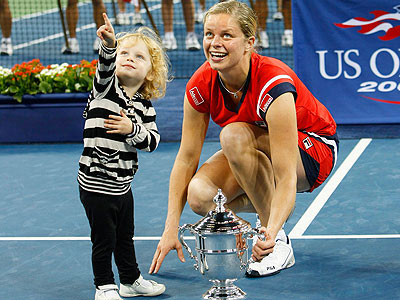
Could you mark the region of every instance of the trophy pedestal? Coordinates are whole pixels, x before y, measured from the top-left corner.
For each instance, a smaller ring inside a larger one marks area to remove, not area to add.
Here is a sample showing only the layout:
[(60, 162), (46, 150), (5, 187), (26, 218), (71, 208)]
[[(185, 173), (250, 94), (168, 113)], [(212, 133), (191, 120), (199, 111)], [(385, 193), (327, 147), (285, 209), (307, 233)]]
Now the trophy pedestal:
[(209, 280), (213, 282), (213, 286), (204, 294), (203, 295), (203, 299), (212, 300), (230, 300), (243, 299), (246, 297), (246, 293), (242, 291), (239, 287), (236, 286), (232, 283), (237, 279), (229, 279), (225, 280)]

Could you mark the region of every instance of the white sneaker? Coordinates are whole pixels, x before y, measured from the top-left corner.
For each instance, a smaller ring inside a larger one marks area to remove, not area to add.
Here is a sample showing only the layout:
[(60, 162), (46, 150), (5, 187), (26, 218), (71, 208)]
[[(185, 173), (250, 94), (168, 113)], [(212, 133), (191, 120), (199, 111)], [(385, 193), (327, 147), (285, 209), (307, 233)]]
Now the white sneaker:
[(129, 25), (130, 23), (129, 15), (126, 13), (121, 13), (117, 14), (117, 20), (119, 25)]
[(276, 20), (281, 20), (283, 19), (283, 15), (282, 12), (277, 11), (277, 13), (276, 11), (273, 15), (273, 19)]
[(95, 296), (95, 300), (124, 300), (119, 296), (118, 292), (118, 288), (117, 285), (113, 284), (111, 284), (107, 285), (99, 286), (96, 290)]
[(195, 22), (198, 23), (203, 23), (203, 19), (205, 14), (205, 11), (203, 9), (199, 8), (200, 9), (196, 10), (195, 15)]
[(120, 284), (120, 295), (123, 297), (147, 296), (157, 296), (161, 294), (166, 290), (165, 285), (161, 284), (159, 284), (156, 282), (152, 280), (146, 280), (140, 275), (138, 279), (132, 284)]
[(163, 47), (167, 50), (173, 50), (177, 49), (177, 42), (175, 37), (172, 33), (172, 35), (165, 35), (162, 41), (162, 43)]
[(132, 24), (137, 25), (145, 25), (145, 22), (140, 13), (139, 11), (138, 13), (134, 13), (133, 17), (132, 18)]
[(200, 50), (201, 48), (201, 47), (196, 36), (194, 32), (191, 32), (187, 34), (185, 42), (186, 50), (191, 50), (195, 51), (196, 50)]
[(6, 55), (11, 56), (13, 53), (13, 49), (11, 41), (11, 38), (5, 39), (6, 38), (2, 38), (0, 49), (1, 56), (2, 55)]
[(285, 235), (283, 229), (281, 229), (277, 236), (276, 244), (275, 244), (273, 252), (265, 257), (259, 262), (254, 262), (250, 264), (246, 272), (246, 277), (259, 277), (270, 276), (278, 273), (282, 270), (291, 267), (295, 264), (295, 260), (292, 246), (289, 237)]
[(80, 52), (79, 43), (77, 39), (78, 38), (68, 38), (68, 42), (69, 46), (68, 48), (64, 43), (64, 45), (61, 50), (62, 54), (75, 54)]
[(263, 49), (265, 49), (269, 48), (269, 39), (268, 35), (265, 31), (261, 31), (259, 34), (259, 41), (257, 38), (255, 45), (255, 47), (259, 47)]
[(101, 42), (100, 38), (97, 37), (94, 42), (93, 45), (93, 51), (96, 53), (98, 53), (100, 46)]
[(283, 47), (292, 47), (293, 45), (293, 31), (290, 29), (285, 29), (283, 34), (282, 37), (281, 43)]

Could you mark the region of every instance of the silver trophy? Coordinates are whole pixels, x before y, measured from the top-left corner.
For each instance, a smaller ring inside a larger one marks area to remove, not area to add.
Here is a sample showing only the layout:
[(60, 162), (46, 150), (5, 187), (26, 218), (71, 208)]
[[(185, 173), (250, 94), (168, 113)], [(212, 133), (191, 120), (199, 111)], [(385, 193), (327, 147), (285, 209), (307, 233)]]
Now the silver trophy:
[[(207, 215), (194, 224), (185, 224), (179, 227), (179, 238), (184, 248), (188, 251), (190, 258), (195, 260), (194, 268), (213, 282), (213, 286), (203, 295), (203, 299), (224, 299), (228, 300), (239, 299), (244, 299), (246, 295), (240, 288), (234, 285), (234, 281), (243, 276), (251, 260), (248, 259), (248, 249), (247, 240), (255, 235), (265, 240), (265, 237), (256, 230), (252, 228), (250, 223), (238, 217), (230, 210), (224, 207), (226, 199), (220, 188), (213, 200), (216, 205), (215, 210), (208, 211)], [(183, 236), (186, 229), (195, 236), (196, 256), (192, 251), (185, 241)]]

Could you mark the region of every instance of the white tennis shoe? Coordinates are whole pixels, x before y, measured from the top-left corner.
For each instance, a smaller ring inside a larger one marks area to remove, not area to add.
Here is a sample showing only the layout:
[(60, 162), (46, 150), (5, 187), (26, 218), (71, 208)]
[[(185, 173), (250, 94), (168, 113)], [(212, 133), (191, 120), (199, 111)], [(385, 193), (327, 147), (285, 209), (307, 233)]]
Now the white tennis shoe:
[(281, 45), (284, 47), (293, 47), (293, 33), (292, 29), (285, 29), (283, 35), (282, 34)]
[(265, 49), (269, 48), (269, 38), (268, 34), (264, 31), (261, 31), (259, 34), (259, 39), (257, 38), (255, 43), (255, 47), (259, 47), (263, 49)]
[(114, 284), (110, 284), (106, 285), (100, 286), (96, 289), (95, 297), (95, 300), (124, 300), (119, 296), (118, 291), (118, 286)]
[(11, 56), (13, 53), (13, 49), (11, 41), (11, 38), (2, 38), (1, 43), (0, 49), (1, 55), (6, 55)]
[(93, 45), (93, 49), (94, 53), (98, 53), (99, 51), (100, 46), (102, 42), (100, 38), (96, 37), (96, 39), (94, 41)]
[(188, 32), (186, 36), (185, 42), (185, 46), (186, 50), (196, 51), (201, 49), (201, 46), (198, 41), (196, 34), (193, 32)]
[(78, 42), (77, 38), (68, 38), (68, 42), (69, 46), (68, 48), (64, 43), (64, 46), (62, 48), (62, 54), (75, 54), (80, 52), (79, 42)]
[(200, 8), (196, 10), (195, 15), (195, 22), (198, 23), (203, 23), (203, 21), (205, 14), (205, 10), (204, 10), (201, 8)]
[(130, 18), (128, 14), (126, 13), (118, 13), (117, 16), (117, 20), (119, 25), (130, 25)]
[(165, 35), (162, 41), (162, 43), (163, 47), (167, 50), (173, 50), (177, 49), (177, 42), (175, 37), (173, 33), (169, 33)]
[(259, 262), (254, 262), (250, 264), (246, 272), (246, 276), (251, 277), (259, 277), (270, 276), (278, 273), (282, 270), (291, 267), (295, 264), (295, 260), (292, 245), (290, 239), (284, 232), (282, 228), (277, 236), (276, 244), (275, 244), (273, 252), (265, 257)]
[(132, 17), (132, 24), (137, 25), (145, 25), (145, 21), (142, 17), (142, 16), (140, 12), (135, 12), (133, 16)]
[(283, 19), (283, 15), (282, 12), (277, 11), (277, 13), (276, 11), (273, 15), (273, 19), (276, 20), (281, 20)]
[(157, 296), (163, 293), (166, 289), (164, 285), (156, 282), (152, 280), (146, 280), (140, 275), (138, 279), (132, 284), (120, 284), (120, 295), (123, 297), (147, 296)]

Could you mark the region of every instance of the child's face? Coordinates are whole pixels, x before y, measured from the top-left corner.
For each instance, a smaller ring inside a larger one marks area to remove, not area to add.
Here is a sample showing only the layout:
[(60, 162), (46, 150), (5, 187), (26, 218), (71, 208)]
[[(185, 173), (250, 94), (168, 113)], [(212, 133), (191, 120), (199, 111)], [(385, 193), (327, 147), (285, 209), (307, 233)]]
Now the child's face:
[(143, 83), (145, 79), (152, 67), (151, 62), (151, 58), (150, 54), (146, 45), (142, 40), (138, 39), (128, 39), (122, 41), (118, 48), (116, 60), (116, 74), (122, 85), (129, 87), (139, 86)]

